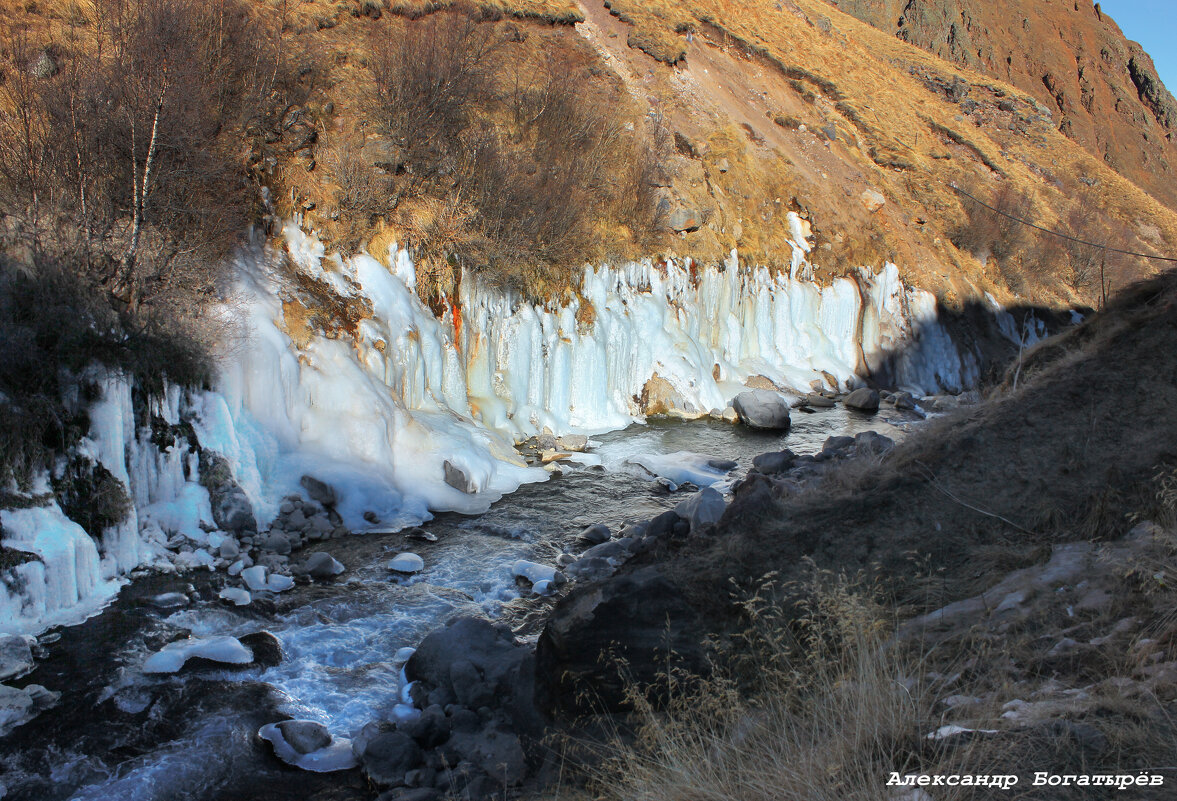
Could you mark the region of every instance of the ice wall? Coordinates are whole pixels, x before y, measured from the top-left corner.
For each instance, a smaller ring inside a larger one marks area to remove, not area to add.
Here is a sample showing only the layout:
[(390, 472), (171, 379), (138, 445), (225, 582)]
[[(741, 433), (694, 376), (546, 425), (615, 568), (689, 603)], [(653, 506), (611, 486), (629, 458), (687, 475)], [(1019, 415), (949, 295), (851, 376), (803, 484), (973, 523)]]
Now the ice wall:
[[(904, 285), (893, 263), (820, 285), (809, 279), (807, 225), (793, 214), (791, 268), (787, 273), (741, 265), (734, 250), (723, 265), (645, 261), (586, 269), (576, 298), (542, 305), (487, 287), (468, 275), (440, 320), (418, 296), (410, 253), (393, 245), (379, 260), (368, 253), (341, 260), (292, 222), (286, 224), (280, 248), (254, 248), (240, 256), (238, 301), (225, 310), (242, 316), (246, 335), (229, 349), (214, 391), (187, 392), (171, 387), (148, 410), (167, 425), (190, 422), (202, 447), (224, 455), (264, 527), (306, 473), (332, 485), (340, 495), (338, 510), (352, 529), (410, 526), (440, 509), (477, 513), (524, 482), (544, 480), (548, 473), (523, 463), (512, 442), (544, 431), (589, 433), (622, 427), (643, 417), (638, 397), (655, 373), (671, 385), (686, 412), (721, 413), (749, 378), (760, 375), (801, 393), (816, 379), (848, 389), (876, 375), (920, 393), (961, 390), (976, 380), (976, 360), (961, 354), (937, 319), (934, 297)], [(202, 543), (213, 526), (208, 493), (198, 482), (197, 459), (183, 443), (159, 448), (136, 422), (129, 379), (96, 369), (86, 377), (102, 387), (101, 399), (90, 407), (91, 431), (79, 449), (127, 485), (135, 507), (126, 521), (104, 533), (99, 548), (54, 506), (4, 514), (4, 543), (39, 555), (40, 561), (9, 569), (0, 608), (27, 628), (110, 595), (111, 581), (143, 565), (170, 566), (166, 542), (178, 534)], [(314, 320), (324, 303), (348, 307), (359, 318), (326, 334)]]

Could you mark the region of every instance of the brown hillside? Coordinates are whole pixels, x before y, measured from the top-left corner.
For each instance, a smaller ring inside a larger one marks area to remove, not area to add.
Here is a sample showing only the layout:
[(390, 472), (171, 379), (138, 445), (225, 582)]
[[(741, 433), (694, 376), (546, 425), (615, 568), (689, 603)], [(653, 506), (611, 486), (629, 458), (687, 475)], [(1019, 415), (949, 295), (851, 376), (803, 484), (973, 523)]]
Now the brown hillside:
[[(1096, 303), (1101, 290), (1092, 277), (1098, 254), (1074, 252), (983, 213), (953, 190), (955, 184), (996, 205), (1082, 237), (1149, 253), (1177, 253), (1177, 214), (1059, 132), (1056, 120), (1033, 94), (900, 41), (818, 0), (609, 0), (497, 0), (481, 4), (251, 0), (245, 6), (264, 32), (274, 77), (271, 105), (242, 127), (224, 129), (256, 187), (267, 187), (278, 215), (296, 215), (334, 248), (383, 255), (392, 240), (417, 247), (424, 288), (449, 293), (465, 270), (548, 299), (574, 289), (584, 262), (669, 254), (719, 262), (735, 247), (746, 261), (782, 268), (790, 262), (788, 212), (796, 212), (811, 226), (812, 261), (818, 281), (894, 260), (910, 282), (929, 288), (951, 305), (987, 292), (1004, 301), (1016, 296), (1049, 302)], [(11, 8), (6, 23), (65, 62), (92, 42), (95, 16), (86, 3), (50, 1)], [(1113, 288), (1156, 271), (1146, 260), (1108, 259), (1107, 272)], [(8, 60), (5, 70), (29, 68)]]
[(982, 2), (947, 2), (943, 0), (828, 0), (837, 8), (936, 55), (1008, 82), (1034, 96), (1048, 108), (1059, 130), (1172, 208), (1177, 208), (1177, 143), (1173, 140), (1177, 117), (1177, 102), (1159, 79), (1149, 55), (1136, 43), (1127, 40), (1112, 18), (1089, 0), (1044, 0), (1028, 6), (1015, 0), (986, 0)]

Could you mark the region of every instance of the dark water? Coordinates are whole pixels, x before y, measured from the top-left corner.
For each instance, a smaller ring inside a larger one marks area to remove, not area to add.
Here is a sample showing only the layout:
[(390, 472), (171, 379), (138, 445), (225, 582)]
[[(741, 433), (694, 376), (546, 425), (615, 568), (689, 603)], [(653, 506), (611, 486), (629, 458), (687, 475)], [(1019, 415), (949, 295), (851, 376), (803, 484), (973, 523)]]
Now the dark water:
[[(880, 416), (868, 417), (839, 408), (810, 414), (794, 413), (794, 428), (785, 436), (753, 432), (721, 422), (653, 422), (592, 438), (602, 465), (574, 467), (544, 483), (526, 485), (480, 516), (442, 515), (424, 527), (439, 539), (430, 544), (399, 534), (367, 534), (321, 545), (349, 568), (338, 580), (294, 589), (243, 608), (224, 606), (215, 596), (227, 577), (204, 572), (182, 576), (155, 576), (132, 583), (108, 609), (83, 624), (63, 630), (27, 681), (62, 692), (60, 703), (0, 741), (0, 798), (45, 801), (80, 799), (228, 801), (232, 799), (365, 799), (374, 796), (356, 771), (319, 775), (288, 768), (272, 757), (254, 735), (261, 725), (289, 716), (319, 720), (338, 736), (348, 736), (370, 719), (389, 716), (400, 698), (400, 663), (393, 658), (399, 648), (411, 646), (455, 612), (473, 612), (507, 619), (525, 635), (535, 632), (551, 600), (527, 598), (512, 579), (511, 564), (521, 558), (550, 564), (586, 524), (601, 522), (615, 529), (624, 521), (647, 519), (683, 500), (683, 493), (655, 493), (651, 474), (629, 460), (638, 457), (673, 475), (699, 469), (699, 458), (669, 455), (687, 452), (736, 461), (739, 466), (727, 475), (703, 472), (721, 488), (744, 473), (757, 453), (788, 447), (799, 453), (817, 451), (828, 436), (871, 429), (896, 437), (897, 430)], [(138, 668), (147, 656), (182, 633), (239, 635), (265, 628), (282, 641), (286, 659), (273, 669), (216, 670), (161, 677), (144, 676)], [(427, 568), (410, 580), (394, 579), (383, 565), (402, 549), (420, 554)], [(184, 608), (161, 611), (148, 601), (157, 594), (181, 590), (194, 599)]]

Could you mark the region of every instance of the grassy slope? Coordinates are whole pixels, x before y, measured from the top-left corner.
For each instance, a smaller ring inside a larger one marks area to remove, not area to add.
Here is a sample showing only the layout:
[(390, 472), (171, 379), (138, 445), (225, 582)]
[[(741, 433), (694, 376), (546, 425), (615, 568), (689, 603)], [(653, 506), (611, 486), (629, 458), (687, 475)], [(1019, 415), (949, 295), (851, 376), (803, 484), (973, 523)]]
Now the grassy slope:
[[(767, 0), (664, 0), (611, 3), (613, 16), (599, 3), (558, 0), (498, 0), (483, 6), (503, 16), (494, 26), (523, 32), (501, 76), (505, 87), (518, 75), (532, 75), (553, 53), (589, 96), (602, 98), (638, 136), (653, 137), (649, 114), (660, 115), (665, 131), (681, 134), (679, 148), (660, 151), (667, 186), (658, 190), (673, 206), (701, 210), (706, 222), (698, 232), (650, 238), (617, 223), (599, 227), (595, 244), (557, 264), (535, 265), (523, 277), (534, 295), (551, 297), (573, 286), (580, 262), (662, 254), (719, 260), (734, 246), (750, 261), (778, 266), (788, 262), (786, 211), (797, 210), (812, 222), (817, 248), (812, 257), (822, 281), (855, 267), (895, 260), (912, 282), (930, 288), (951, 304), (988, 292), (1005, 301), (1012, 293), (999, 271), (954, 248), (949, 238), (968, 214), (949, 183), (967, 185), (990, 197), (1004, 184), (1032, 197), (1033, 216), (1053, 226), (1078, 202), (1123, 244), (1150, 252), (1177, 252), (1177, 216), (1064, 137), (1035, 108), (1033, 98), (999, 81), (952, 65), (814, 0), (778, 3)], [(427, 196), (405, 206), (397, 217), (336, 215), (339, 184), (330, 168), (332, 150), (347, 142), (363, 144), (373, 133), (369, 60), (374, 39), (403, 35), (432, 4), (257, 1), (255, 8), (290, 63), (305, 71), (301, 89), (319, 135), (313, 169), (281, 143), (253, 143), (258, 153), (276, 160), (266, 178), (282, 214), (305, 211), (305, 223), (341, 247), (366, 242), (378, 254), (391, 239), (418, 244), (433, 234), (450, 198)], [(85, 41), (86, 26), (58, 0), (10, 9), (9, 18), (61, 46), (71, 29)], [(1090, 289), (1081, 298), (1048, 273), (1015, 288), (1037, 300), (1092, 301)], [(967, 84), (979, 110), (969, 114), (932, 85)], [(1152, 265), (1136, 261), (1117, 266), (1116, 285), (1151, 272)], [(881, 191), (888, 203), (874, 214), (865, 209), (859, 197), (867, 189)], [(450, 290), (456, 277), (444, 268), (425, 280)], [(460, 237), (445, 246), (463, 250)]]

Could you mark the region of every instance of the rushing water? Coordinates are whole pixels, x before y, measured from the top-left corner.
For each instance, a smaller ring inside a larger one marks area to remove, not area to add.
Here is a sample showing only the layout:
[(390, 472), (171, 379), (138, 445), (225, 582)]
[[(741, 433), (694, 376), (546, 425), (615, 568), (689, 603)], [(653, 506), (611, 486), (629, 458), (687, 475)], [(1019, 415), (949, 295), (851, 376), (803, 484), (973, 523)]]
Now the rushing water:
[[(788, 447), (799, 453), (817, 451), (829, 435), (872, 429), (895, 437), (897, 429), (880, 416), (868, 417), (839, 408), (807, 415), (795, 413), (793, 429), (785, 436), (753, 432), (721, 422), (656, 422), (594, 437), (593, 451), (602, 465), (569, 469), (546, 483), (526, 485), (480, 516), (442, 515), (424, 527), (438, 539), (426, 543), (403, 534), (366, 534), (320, 545), (349, 568), (337, 581), (303, 586), (238, 609), (215, 600), (225, 576), (205, 573), (144, 578), (125, 589), (117, 601), (87, 623), (49, 635), (37, 670), (24, 680), (62, 692), (60, 703), (0, 741), (0, 798), (45, 801), (80, 799), (228, 801), (232, 799), (362, 799), (372, 795), (356, 772), (322, 775), (305, 773), (279, 763), (254, 736), (259, 726), (286, 716), (319, 720), (337, 735), (348, 736), (371, 719), (388, 716), (400, 697), (400, 666), (392, 659), (399, 648), (412, 645), (454, 613), (462, 611), (507, 618), (524, 634), (534, 633), (550, 600), (524, 598), (512, 579), (511, 564), (519, 558), (551, 563), (585, 525), (602, 521), (614, 530), (626, 520), (644, 520), (681, 501), (684, 495), (655, 492), (650, 474), (630, 459), (688, 451), (738, 462), (728, 480), (742, 476), (758, 453)], [(279, 667), (147, 677), (139, 669), (144, 658), (181, 633), (239, 635), (263, 629), (277, 635), (286, 655)], [(424, 557), (426, 569), (410, 579), (396, 579), (384, 566), (392, 555), (408, 549)], [(150, 599), (178, 589), (194, 599), (179, 609), (159, 609)]]

